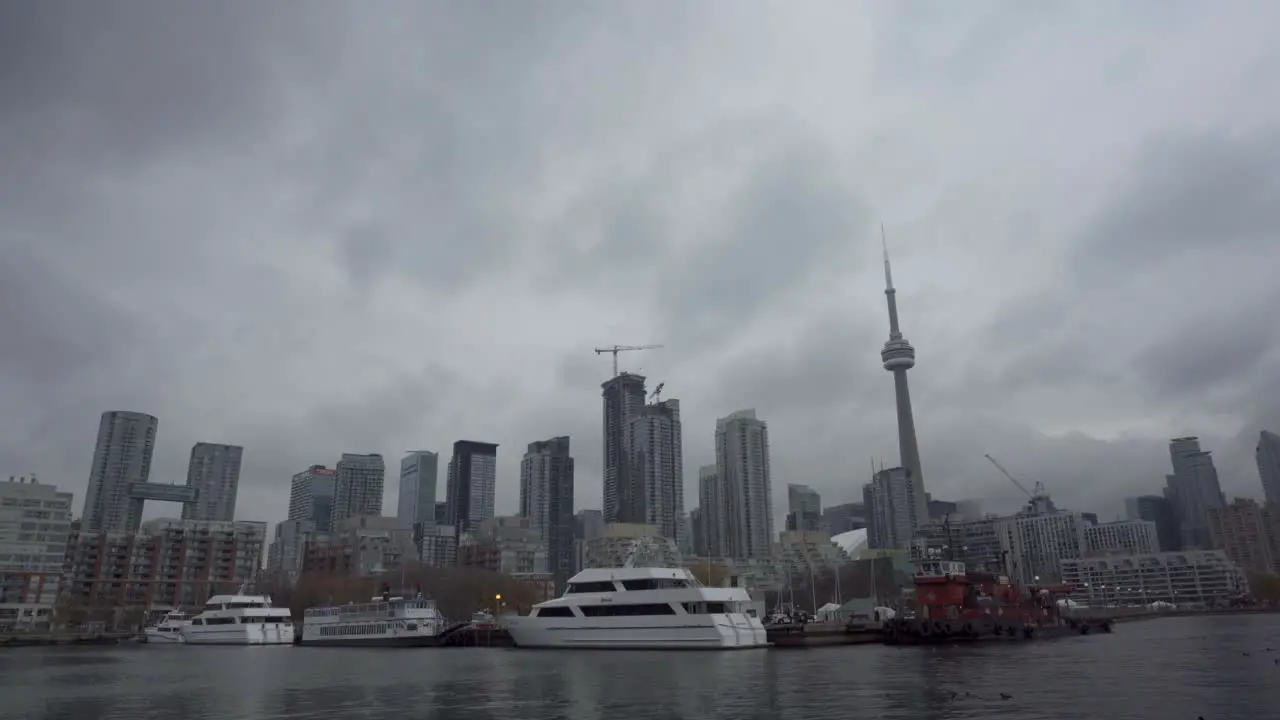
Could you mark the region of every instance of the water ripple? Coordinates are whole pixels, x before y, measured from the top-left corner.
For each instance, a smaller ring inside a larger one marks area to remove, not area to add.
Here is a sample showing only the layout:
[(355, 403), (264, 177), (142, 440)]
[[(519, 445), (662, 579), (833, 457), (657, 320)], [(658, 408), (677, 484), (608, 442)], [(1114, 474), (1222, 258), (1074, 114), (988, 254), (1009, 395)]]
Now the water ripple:
[(1116, 634), (1038, 643), (1004, 643), (945, 648), (850, 647), (794, 651), (747, 651), (736, 653), (554, 652), (465, 649), (441, 650), (386, 650), (291, 648), (128, 648), (11, 650), (0, 653), (0, 720), (333, 720), (423, 717), (433, 720), (669, 720), (675, 718), (827, 720), (834, 716), (975, 720), (979, 718), (1147, 720), (1154, 717), (1222, 720), (1269, 717), (1272, 711), (1272, 689), (1280, 683), (1280, 655), (1265, 648), (1280, 648), (1280, 618), (1272, 617), (1180, 618), (1118, 626)]

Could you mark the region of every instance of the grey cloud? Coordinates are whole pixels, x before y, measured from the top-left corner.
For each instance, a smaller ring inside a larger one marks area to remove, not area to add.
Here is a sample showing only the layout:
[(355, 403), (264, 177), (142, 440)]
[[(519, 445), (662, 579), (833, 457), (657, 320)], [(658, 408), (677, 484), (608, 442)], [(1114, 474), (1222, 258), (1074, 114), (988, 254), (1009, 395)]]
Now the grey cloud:
[[(0, 9), (0, 391), (0, 458), (82, 493), (99, 412), (133, 408), (162, 418), (156, 479), (181, 478), (191, 442), (208, 439), (246, 445), (243, 516), (278, 520), (289, 474), (347, 451), (397, 453), (475, 436), (501, 443), (499, 508), (514, 507), (516, 460), (527, 442), (568, 432), (575, 439), (581, 507), (599, 506), (599, 387), (609, 362), (590, 353), (591, 344), (663, 342), (667, 349), (635, 361), (682, 400), (689, 468), (709, 459), (715, 417), (753, 405), (770, 424), (780, 499), (786, 481), (811, 482), (831, 501), (856, 500), (871, 457), (896, 458), (892, 386), (877, 357), (886, 332), (874, 229), (881, 220), (904, 225), (899, 280), (906, 331), (921, 353), (911, 377), (926, 475), (934, 494), (1016, 505), (1017, 493), (981, 457), (989, 451), (1026, 479), (1042, 479), (1063, 503), (1104, 512), (1128, 492), (1157, 487), (1165, 470), (1163, 427), (1200, 433), (1217, 453), (1230, 492), (1249, 491), (1251, 442), (1260, 423), (1280, 427), (1280, 360), (1264, 329), (1274, 302), (1277, 97), (1257, 68), (1274, 64), (1274, 45), (1242, 7), (1183, 4), (1155, 18), (1178, 44), (1133, 34), (1169, 3), (1097, 10), (991, 3), (965, 13), (906, 3), (868, 13), (841, 3), (744, 13), (733, 3), (654, 8), (612, 3), (403, 3), (353, 10), (350, 4), (122, 2), (6, 3)], [(1028, 136), (1026, 97), (1043, 98), (1046, 71), (1057, 88), (1089, 88), (1080, 116), (1110, 118), (1050, 137)], [(1191, 55), (1212, 57), (1224, 80), (1214, 102), (1170, 113), (1157, 101)], [(1064, 176), (1087, 164), (1108, 194), (1060, 193)], [(1095, 46), (1097, 62), (1065, 62), (1054, 53)], [(869, 28), (833, 44), (812, 39), (842, 28)], [(1234, 13), (1229, 44), (1209, 21)], [(1034, 264), (1025, 247), (1062, 262)], [(1230, 362), (1215, 362), (1215, 348), (1231, 346)]]
[(1238, 136), (1200, 132), (1164, 134), (1147, 142), (1133, 163), (1115, 201), (1093, 221), (1093, 229), (1077, 244), (1069, 262), (1080, 283), (1087, 285), (1121, 281), (1124, 276), (1149, 272), (1152, 268), (1188, 252), (1219, 253), (1266, 248), (1265, 243), (1274, 242), (1280, 222), (1280, 208), (1275, 201), (1280, 195), (1280, 135), (1271, 134)]

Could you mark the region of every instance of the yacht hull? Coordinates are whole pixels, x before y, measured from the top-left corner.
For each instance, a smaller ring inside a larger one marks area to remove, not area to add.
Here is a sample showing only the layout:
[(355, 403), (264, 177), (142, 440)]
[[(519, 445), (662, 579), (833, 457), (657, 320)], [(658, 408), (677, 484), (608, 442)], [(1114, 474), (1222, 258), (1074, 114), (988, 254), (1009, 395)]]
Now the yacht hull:
[(144, 642), (148, 644), (183, 644), (184, 642), (181, 632), (162, 632), (152, 628), (148, 628), (144, 630)]
[(189, 626), (183, 628), (182, 635), (186, 644), (191, 645), (293, 645), (295, 631), (292, 623), (274, 623), (272, 624), (252, 624)]
[(726, 650), (763, 648), (768, 646), (766, 633), (758, 618), (742, 614), (728, 614), (693, 616), (622, 616), (614, 618), (508, 617), (503, 619), (503, 626), (510, 634), (516, 646), (522, 648), (565, 649), (599, 649)]

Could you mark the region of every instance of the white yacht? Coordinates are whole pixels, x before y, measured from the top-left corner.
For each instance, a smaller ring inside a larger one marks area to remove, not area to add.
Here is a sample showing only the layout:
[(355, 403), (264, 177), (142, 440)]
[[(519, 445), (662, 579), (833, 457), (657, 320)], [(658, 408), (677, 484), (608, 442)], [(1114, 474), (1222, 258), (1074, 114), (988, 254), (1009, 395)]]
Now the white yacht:
[(191, 622), (190, 616), (178, 608), (167, 613), (159, 623), (146, 627), (142, 630), (145, 643), (166, 644), (183, 644), (181, 629)]
[(289, 608), (273, 608), (269, 596), (246, 595), (242, 586), (238, 594), (213, 596), (207, 602), (203, 611), (180, 630), (186, 644), (251, 645), (291, 645), (294, 641), (294, 626)]
[(767, 647), (766, 631), (745, 588), (705, 588), (688, 569), (627, 567), (619, 568), (586, 569), (569, 579), (564, 596), (535, 605), (529, 616), (508, 616), (501, 619), (516, 645), (523, 648), (658, 649), (738, 649)]
[(416, 647), (436, 644), (436, 635), (444, 629), (446, 622), (437, 609), (434, 601), (420, 596), (409, 599), (384, 594), (367, 603), (309, 608), (305, 611), (301, 643), (306, 646)]

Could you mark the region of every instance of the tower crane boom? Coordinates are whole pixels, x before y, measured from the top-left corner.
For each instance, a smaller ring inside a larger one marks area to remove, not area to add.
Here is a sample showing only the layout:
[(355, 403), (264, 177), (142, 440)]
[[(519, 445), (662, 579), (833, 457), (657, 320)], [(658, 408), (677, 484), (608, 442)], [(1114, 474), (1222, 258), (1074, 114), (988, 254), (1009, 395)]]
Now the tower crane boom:
[(989, 454), (984, 454), (984, 457), (990, 461), (1000, 472), (1030, 499), (1034, 500), (1036, 496), (1031, 492), (1018, 480), (1013, 476), (996, 460)]
[(653, 344), (649, 345), (615, 345), (607, 347), (598, 347), (593, 350), (598, 355), (606, 353), (612, 353), (613, 377), (619, 376), (618, 367), (618, 352), (637, 351), (663, 348), (663, 345)]

